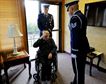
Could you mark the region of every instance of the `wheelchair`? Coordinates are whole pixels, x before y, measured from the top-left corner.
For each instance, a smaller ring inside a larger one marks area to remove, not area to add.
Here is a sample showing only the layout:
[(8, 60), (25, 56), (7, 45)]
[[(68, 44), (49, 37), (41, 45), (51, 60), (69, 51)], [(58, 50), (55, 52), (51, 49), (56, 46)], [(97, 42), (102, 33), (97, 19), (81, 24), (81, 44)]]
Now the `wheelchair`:
[[(40, 56), (36, 55), (35, 62), (35, 67), (36, 73), (34, 74), (33, 75), (34, 80), (35, 78), (35, 82), (40, 83), (41, 78), (42, 64), (40, 61), (39, 57)], [(51, 63), (51, 82), (55, 82), (55, 81), (57, 77), (56, 73), (58, 69), (58, 66), (57, 62), (58, 64), (57, 56), (57, 52), (53, 55), (55, 55)]]

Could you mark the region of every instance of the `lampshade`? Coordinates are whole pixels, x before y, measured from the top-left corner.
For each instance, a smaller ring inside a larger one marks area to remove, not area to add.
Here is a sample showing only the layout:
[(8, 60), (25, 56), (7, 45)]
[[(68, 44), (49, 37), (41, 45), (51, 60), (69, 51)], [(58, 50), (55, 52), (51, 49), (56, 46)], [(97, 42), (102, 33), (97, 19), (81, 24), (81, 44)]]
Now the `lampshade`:
[(13, 54), (16, 55), (18, 54), (16, 43), (15, 38), (18, 37), (24, 36), (22, 34), (17, 27), (16, 24), (10, 24), (8, 27), (8, 36), (9, 38), (13, 38), (13, 43), (14, 41), (13, 45), (14, 44), (13, 50), (14, 48)]
[(11, 38), (23, 36), (22, 34), (16, 26), (15, 24), (10, 24), (8, 27), (8, 37)]

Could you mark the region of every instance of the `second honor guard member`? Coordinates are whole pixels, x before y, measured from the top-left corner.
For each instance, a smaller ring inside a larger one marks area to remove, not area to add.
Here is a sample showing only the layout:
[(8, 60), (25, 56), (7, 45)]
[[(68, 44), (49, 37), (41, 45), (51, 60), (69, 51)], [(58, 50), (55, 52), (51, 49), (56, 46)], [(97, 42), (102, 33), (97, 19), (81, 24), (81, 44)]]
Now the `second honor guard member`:
[(78, 2), (80, 1), (76, 0), (69, 0), (69, 3), (66, 3), (65, 5), (67, 8), (67, 13), (68, 11), (70, 18), (69, 26), (71, 41), (70, 45), (71, 43), (71, 54), (72, 62), (73, 70), (75, 77), (74, 75), (74, 80), (70, 83), (73, 84), (84, 84), (85, 78), (85, 70), (86, 56), (90, 49), (87, 37), (86, 37), (87, 21), (87, 20), (84, 14), (82, 14), (80, 10), (78, 8)]
[(42, 35), (42, 31), (45, 30), (50, 30), (52, 32), (53, 27), (54, 29), (54, 22), (53, 15), (48, 13), (49, 7), (49, 5), (45, 5), (43, 6), (44, 8), (44, 12), (39, 14), (38, 17), (38, 27), (40, 31), (40, 37)]

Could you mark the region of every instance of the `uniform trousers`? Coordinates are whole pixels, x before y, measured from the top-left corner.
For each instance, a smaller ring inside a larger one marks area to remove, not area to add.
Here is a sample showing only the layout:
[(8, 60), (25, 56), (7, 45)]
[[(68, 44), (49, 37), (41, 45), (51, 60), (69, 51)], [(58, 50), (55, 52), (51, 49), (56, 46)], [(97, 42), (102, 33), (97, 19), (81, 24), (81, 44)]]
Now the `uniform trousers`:
[(72, 84), (84, 84), (85, 80), (85, 68), (86, 58), (86, 54), (84, 53), (78, 53), (76, 56), (76, 58), (72, 58), (72, 64), (74, 75), (74, 79)]

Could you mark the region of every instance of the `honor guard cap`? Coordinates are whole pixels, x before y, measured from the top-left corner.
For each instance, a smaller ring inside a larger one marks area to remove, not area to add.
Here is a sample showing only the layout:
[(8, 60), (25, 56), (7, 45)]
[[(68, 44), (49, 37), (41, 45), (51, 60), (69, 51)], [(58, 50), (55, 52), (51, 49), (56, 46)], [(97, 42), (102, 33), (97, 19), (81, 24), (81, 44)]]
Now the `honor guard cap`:
[(64, 5), (68, 8), (67, 9), (71, 6), (78, 3), (80, 1), (78, 0), (69, 0), (69, 2)]
[(46, 8), (49, 8), (49, 5), (45, 5), (42, 7)]

